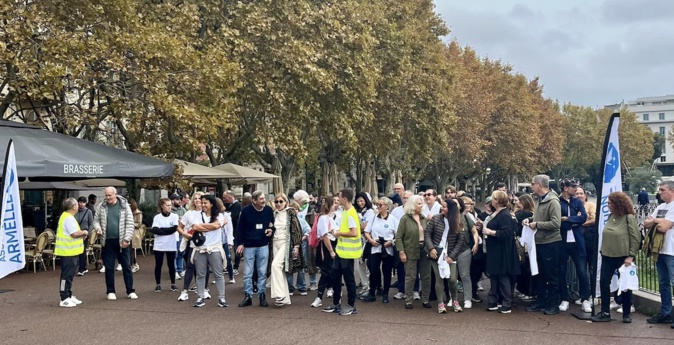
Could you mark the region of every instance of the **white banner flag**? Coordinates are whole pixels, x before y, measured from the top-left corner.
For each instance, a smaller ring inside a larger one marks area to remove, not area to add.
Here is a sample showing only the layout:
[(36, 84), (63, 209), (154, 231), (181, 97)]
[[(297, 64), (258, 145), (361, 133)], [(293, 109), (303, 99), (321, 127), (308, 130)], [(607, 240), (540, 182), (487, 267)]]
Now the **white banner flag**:
[[(598, 249), (601, 250), (603, 234), (603, 230), (609, 219), (610, 213), (608, 206), (608, 196), (612, 193), (618, 191), (622, 191), (621, 164), (619, 144), (619, 137), (618, 130), (620, 121), (619, 114), (613, 114), (609, 122), (609, 126), (607, 132), (607, 142), (604, 146), (606, 151), (603, 154), (604, 160), (602, 163), (604, 167), (602, 179), (602, 187), (600, 197), (598, 201), (599, 210), (596, 217), (598, 226)], [(600, 296), (599, 278), (600, 274), (596, 274), (596, 296)], [(596, 272), (601, 272), (601, 254), (598, 255)]]
[(25, 267), (25, 250), (21, 209), (18, 174), (16, 166), (16, 161), (13, 141), (10, 140), (7, 151), (2, 179), (2, 191), (0, 219), (0, 279), (12, 273)]

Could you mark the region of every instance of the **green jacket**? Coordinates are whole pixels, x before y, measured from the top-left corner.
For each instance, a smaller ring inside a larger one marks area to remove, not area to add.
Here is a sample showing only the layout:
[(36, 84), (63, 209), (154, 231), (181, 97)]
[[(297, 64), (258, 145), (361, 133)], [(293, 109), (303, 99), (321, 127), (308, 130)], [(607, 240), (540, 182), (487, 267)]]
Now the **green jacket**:
[(537, 230), (535, 234), (535, 244), (547, 244), (562, 240), (560, 231), (561, 223), (561, 208), (559, 198), (555, 191), (550, 190), (544, 199), (535, 198), (535, 209), (533, 218), (533, 222), (536, 222)]
[[(411, 215), (406, 214), (400, 219), (396, 235), (396, 241), (395, 239), (396, 248), (399, 252), (404, 250), (407, 259), (414, 260), (420, 259), (419, 232), (418, 225)], [(423, 229), (425, 229), (427, 225), (427, 221), (424, 217), (420, 215), (421, 224)]]
[(625, 215), (618, 217), (611, 215), (602, 232), (602, 242), (601, 255), (609, 257), (617, 257), (630, 256), (635, 257), (639, 249), (641, 238), (640, 231), (636, 219), (634, 215)]

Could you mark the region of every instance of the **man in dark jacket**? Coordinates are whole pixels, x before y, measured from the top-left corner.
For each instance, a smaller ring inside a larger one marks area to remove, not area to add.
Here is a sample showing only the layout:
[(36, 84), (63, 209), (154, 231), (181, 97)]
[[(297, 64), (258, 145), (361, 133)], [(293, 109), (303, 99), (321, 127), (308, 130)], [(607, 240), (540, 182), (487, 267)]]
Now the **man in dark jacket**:
[(582, 227), (587, 219), (587, 214), (583, 202), (579, 199), (575, 198), (575, 194), (577, 187), (577, 181), (570, 179), (565, 179), (561, 182), (562, 192), (560, 197), (561, 215), (561, 227), (560, 232), (562, 239), (562, 243), (560, 249), (560, 287), (561, 303), (559, 307), (561, 311), (567, 311), (571, 300), (566, 278), (567, 274), (567, 265), (569, 256), (574, 263), (578, 279), (579, 291), (582, 303), (582, 308), (584, 312), (591, 312), (590, 295), (590, 287), (587, 269), (587, 262), (586, 247)]
[[(91, 231), (93, 227), (93, 213), (88, 207), (87, 202), (87, 198), (82, 196), (78, 198), (78, 212), (74, 216), (78, 223), (82, 231), (86, 230)], [(84, 246), (85, 250), (79, 257), (79, 269), (77, 275), (79, 276), (83, 276), (88, 273), (87, 264), (86, 250), (90, 235), (87, 235), (84, 239)]]
[(642, 188), (640, 192), (638, 194), (638, 201), (639, 205), (643, 208), (645, 206), (649, 204), (649, 195), (645, 188)]
[(272, 208), (267, 206), (264, 193), (260, 191), (255, 191), (252, 195), (252, 204), (243, 208), (240, 215), (236, 230), (235, 241), (237, 248), (236, 252), (239, 256), (243, 254), (245, 266), (244, 277), (244, 298), (238, 307), (246, 307), (252, 304), (253, 285), (252, 282), (254, 269), (258, 274), (258, 294), (260, 302), (260, 306), (267, 307), (268, 303), (266, 300), (266, 274), (269, 257), (269, 241), (275, 230), (274, 223), (274, 214)]
[[(228, 191), (223, 192), (223, 201), (225, 206), (227, 210), (231, 216), (233, 228), (236, 232), (238, 224), (242, 207), (241, 203), (237, 200), (236, 200), (234, 192), (230, 190), (226, 190)], [(241, 256), (236, 254), (233, 256), (235, 256), (232, 275), (239, 275), (238, 271), (240, 263)]]

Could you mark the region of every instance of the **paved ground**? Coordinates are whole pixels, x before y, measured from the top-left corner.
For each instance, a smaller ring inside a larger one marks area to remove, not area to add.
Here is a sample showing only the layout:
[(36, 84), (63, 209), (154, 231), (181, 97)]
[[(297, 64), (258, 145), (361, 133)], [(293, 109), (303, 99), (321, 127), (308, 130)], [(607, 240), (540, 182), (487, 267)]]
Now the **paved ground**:
[[(526, 313), (521, 306), (508, 315), (486, 312), (484, 304), (474, 304), (475, 308), (461, 313), (437, 314), (435, 309), (424, 309), (418, 303), (413, 310), (404, 310), (402, 301), (391, 299), (391, 304), (373, 303), (357, 303), (358, 314), (350, 316), (327, 314), (309, 307), (316, 295), (293, 296), (292, 305), (284, 308), (260, 308), (256, 301), (252, 307), (238, 308), (237, 304), (242, 298), (242, 275), (238, 276), (236, 285), (226, 285), (229, 308), (218, 308), (215, 300), (209, 300), (204, 308), (192, 308), (195, 296), (192, 292), (188, 302), (177, 302), (178, 292), (154, 293), (153, 258), (140, 258), (141, 270), (134, 275), (139, 300), (128, 300), (118, 292), (118, 301), (107, 301), (105, 297), (104, 275), (96, 272), (75, 279), (74, 292), (84, 303), (79, 307), (67, 309), (58, 307), (58, 271), (14, 274), (0, 280), (0, 289), (15, 290), (0, 294), (0, 344), (48, 343), (53, 344), (161, 343), (174, 344), (183, 343), (332, 344), (343, 343), (344, 339), (334, 336), (339, 333), (349, 334), (357, 344), (460, 344), (464, 343), (483, 344), (674, 344), (674, 331), (667, 325), (648, 325), (642, 315), (634, 314), (634, 323), (629, 325), (616, 322), (597, 324), (577, 320), (568, 313), (550, 317), (537, 313)], [(119, 271), (116, 275), (117, 290), (123, 292), (122, 275)], [(167, 280), (163, 285), (165, 289), (170, 286)]]

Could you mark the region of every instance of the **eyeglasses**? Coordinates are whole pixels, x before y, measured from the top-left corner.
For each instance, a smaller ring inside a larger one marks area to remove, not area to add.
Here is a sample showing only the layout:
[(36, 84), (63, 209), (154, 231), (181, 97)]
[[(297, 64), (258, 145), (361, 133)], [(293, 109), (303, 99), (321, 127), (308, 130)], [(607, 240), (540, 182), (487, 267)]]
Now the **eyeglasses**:
[(435, 194), (431, 193), (426, 193), (424, 196), (426, 197), (435, 196)]
[(279, 204), (283, 204), (284, 202), (284, 200), (276, 200), (274, 203), (278, 205)]

